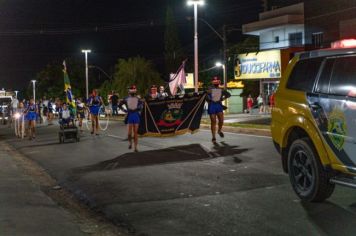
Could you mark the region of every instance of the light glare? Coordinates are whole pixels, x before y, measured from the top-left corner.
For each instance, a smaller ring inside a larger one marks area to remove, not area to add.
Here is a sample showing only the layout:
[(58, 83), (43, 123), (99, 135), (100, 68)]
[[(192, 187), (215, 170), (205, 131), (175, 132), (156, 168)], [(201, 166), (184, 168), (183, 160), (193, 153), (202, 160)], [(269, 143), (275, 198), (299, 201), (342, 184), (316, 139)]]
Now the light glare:
[(216, 64), (216, 67), (222, 67), (224, 65), (220, 62), (216, 62), (215, 66)]
[(205, 1), (203, 0), (188, 0), (187, 3), (188, 6), (197, 5), (203, 6), (205, 3)]
[(85, 49), (87, 50), (82, 50), (82, 53), (91, 53), (91, 50), (89, 49)]

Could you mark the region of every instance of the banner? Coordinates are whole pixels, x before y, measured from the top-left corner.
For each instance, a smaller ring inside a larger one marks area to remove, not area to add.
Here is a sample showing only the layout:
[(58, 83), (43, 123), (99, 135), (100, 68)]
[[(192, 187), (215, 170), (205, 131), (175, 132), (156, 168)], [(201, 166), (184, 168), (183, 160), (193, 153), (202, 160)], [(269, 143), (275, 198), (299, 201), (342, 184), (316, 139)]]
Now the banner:
[(139, 128), (139, 134), (147, 136), (170, 136), (183, 134), (188, 132), (192, 133), (200, 129), (200, 123), (205, 102), (206, 94), (202, 94), (191, 96), (185, 96), (181, 98), (168, 98), (164, 100), (160, 100), (146, 101), (141, 114), (141, 122)]
[(169, 83), (170, 91), (173, 96), (175, 96), (177, 93), (178, 87), (184, 94), (184, 86), (187, 82), (186, 80), (185, 65), (185, 61), (184, 61), (178, 70), (176, 74), (171, 75), (171, 77)]

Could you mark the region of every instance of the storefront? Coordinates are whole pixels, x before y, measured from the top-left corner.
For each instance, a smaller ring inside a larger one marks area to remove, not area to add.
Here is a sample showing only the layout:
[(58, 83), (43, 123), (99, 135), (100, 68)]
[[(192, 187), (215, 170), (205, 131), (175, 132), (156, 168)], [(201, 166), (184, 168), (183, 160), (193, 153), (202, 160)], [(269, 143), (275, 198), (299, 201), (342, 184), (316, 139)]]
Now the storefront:
[(295, 52), (302, 51), (302, 48), (287, 48), (289, 49), (267, 50), (268, 51), (253, 52), (245, 54), (239, 54), (236, 59), (235, 70), (235, 80), (248, 81), (246, 80), (255, 81), (259, 81), (259, 90), (261, 94), (268, 96), (272, 94), (277, 88), (280, 80), (290, 60), (294, 55)]
[(232, 82), (227, 83), (227, 87), (228, 91), (231, 95), (232, 96), (228, 99), (227, 100), (226, 104), (228, 108), (226, 112), (230, 114), (235, 114), (244, 112), (243, 111), (243, 98), (240, 96), (242, 92), (244, 86), (242, 82), (230, 81)]

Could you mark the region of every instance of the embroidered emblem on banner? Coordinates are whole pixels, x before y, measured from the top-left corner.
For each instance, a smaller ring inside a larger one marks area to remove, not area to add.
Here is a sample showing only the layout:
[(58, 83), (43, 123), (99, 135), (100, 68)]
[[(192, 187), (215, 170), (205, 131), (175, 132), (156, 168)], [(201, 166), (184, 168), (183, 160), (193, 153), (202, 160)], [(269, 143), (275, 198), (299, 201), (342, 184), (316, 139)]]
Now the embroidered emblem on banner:
[(170, 127), (175, 126), (181, 124), (182, 120), (181, 119), (183, 115), (183, 112), (182, 107), (183, 103), (171, 103), (166, 105), (168, 109), (163, 112), (161, 116), (161, 118), (157, 124), (157, 125), (166, 127)]

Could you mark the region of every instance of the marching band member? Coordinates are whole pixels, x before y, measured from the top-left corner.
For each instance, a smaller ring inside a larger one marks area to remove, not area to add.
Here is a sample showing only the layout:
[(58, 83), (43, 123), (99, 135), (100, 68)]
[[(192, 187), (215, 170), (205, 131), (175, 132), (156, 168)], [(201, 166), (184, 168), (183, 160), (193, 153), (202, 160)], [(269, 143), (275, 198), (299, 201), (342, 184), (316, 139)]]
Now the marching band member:
[(77, 117), (79, 122), (80, 132), (83, 132), (82, 126), (83, 124), (83, 120), (85, 117), (85, 109), (86, 109), (85, 105), (80, 98), (78, 98), (76, 103)]
[(28, 132), (29, 138), (31, 141), (34, 137), (35, 139), (35, 128), (37, 117), (38, 108), (37, 107), (34, 101), (34, 99), (30, 99), (29, 105), (28, 106), (25, 112), (25, 119), (29, 122), (28, 125)]
[[(129, 149), (132, 149), (132, 135), (133, 133), (134, 143), (134, 152), (138, 152), (137, 146), (138, 144), (138, 129), (140, 121), (140, 114), (139, 112), (142, 108), (142, 101), (140, 101), (140, 99), (137, 95), (137, 89), (135, 85), (132, 85), (129, 89), (128, 94), (129, 92), (129, 96), (122, 100), (119, 105), (119, 108), (127, 113), (127, 121), (128, 133)], [(125, 105), (126, 109), (123, 108), (123, 105)]]
[(99, 126), (99, 114), (100, 108), (103, 103), (103, 101), (101, 97), (98, 94), (96, 89), (95, 88), (92, 92), (92, 93), (88, 100), (88, 103), (91, 116), (92, 124), (92, 129), (91, 134), (93, 134), (100, 135), (98, 134)]
[(224, 136), (224, 132), (223, 134), (222, 129), (224, 121), (224, 112), (223, 114), (224, 107), (222, 103), (222, 101), (223, 101), (231, 96), (231, 94), (225, 90), (224, 90), (219, 87), (220, 85), (220, 80), (216, 75), (212, 80), (213, 87), (211, 87), (208, 91), (207, 102), (208, 100), (208, 114), (210, 115), (211, 125), (212, 138), (212, 142), (216, 143), (216, 119), (218, 119), (218, 130), (217, 132), (222, 139)]

